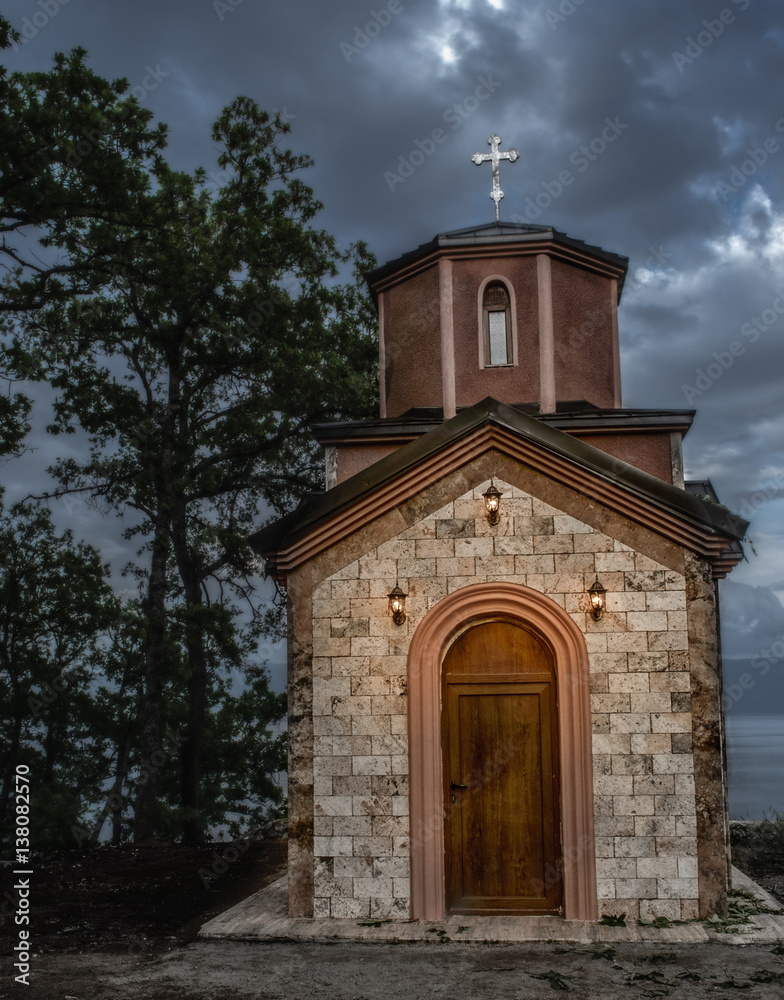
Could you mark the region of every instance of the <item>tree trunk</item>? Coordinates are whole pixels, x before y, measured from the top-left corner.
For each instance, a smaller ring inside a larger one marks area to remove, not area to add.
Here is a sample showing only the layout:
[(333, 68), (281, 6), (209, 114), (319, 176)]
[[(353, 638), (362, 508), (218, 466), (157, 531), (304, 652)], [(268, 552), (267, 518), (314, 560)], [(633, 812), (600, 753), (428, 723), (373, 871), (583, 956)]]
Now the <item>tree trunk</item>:
[(41, 780), (42, 784), (49, 785), (53, 782), (55, 758), (56, 750), (59, 749), (58, 734), (56, 728), (56, 724), (51, 707), (48, 713), (49, 717), (46, 724), (46, 735), (44, 741), (44, 765)]
[(107, 816), (111, 813), (112, 817), (112, 846), (119, 846), (121, 837), (121, 822), (122, 808), (117, 806), (117, 798), (121, 796), (122, 788), (127, 772), (130, 753), (131, 737), (131, 725), (126, 724), (117, 747), (117, 763), (114, 781), (106, 805), (98, 817), (88, 844), (89, 848), (94, 848), (98, 842)]
[(199, 621), (199, 613), (202, 608), (201, 588), (195, 573), (191, 572), (186, 588), (187, 613), (186, 644), (190, 671), (188, 681), (188, 720), (185, 741), (181, 750), (181, 803), (183, 811), (183, 842), (187, 844), (200, 843), (204, 837), (204, 823), (201, 811), (200, 790), (200, 768), (207, 702), (207, 660), (202, 630)]
[(187, 738), (181, 749), (181, 803), (183, 811), (183, 844), (200, 844), (204, 838), (204, 820), (201, 812), (200, 781), (200, 765), (207, 701), (207, 668), (202, 639), (200, 635), (186, 642), (190, 667), (188, 686), (188, 723), (186, 731)]
[[(23, 703), (15, 654), (16, 646), (9, 620), (10, 614), (10, 605), (13, 600), (12, 596), (6, 605), (2, 633), (2, 642), (0, 658), (7, 676), (11, 695), (9, 701), (13, 708), (13, 728), (2, 777), (2, 791), (0, 791), (0, 849), (5, 846), (6, 823), (8, 818), (8, 807), (14, 782), (15, 771), (19, 758), (23, 720), (25, 711), (29, 711), (28, 706)], [(18, 585), (14, 574), (9, 574), (8, 588), (10, 596), (14, 594)], [(9, 837), (9, 843), (13, 844), (13, 837)]]
[(185, 740), (181, 749), (181, 803), (183, 814), (183, 843), (196, 844), (202, 842), (204, 837), (204, 822), (201, 810), (200, 765), (206, 713), (208, 672), (202, 618), (204, 606), (198, 560), (192, 553), (188, 544), (184, 497), (180, 498), (174, 522), (173, 545), (186, 600), (185, 641), (189, 667), (188, 688), (188, 719)]
[(162, 690), (161, 675), (165, 652), (166, 624), (166, 572), (169, 549), (168, 540), (163, 529), (163, 516), (159, 515), (153, 542), (151, 566), (146, 599), (144, 605), (147, 622), (145, 649), (144, 708), (144, 726), (142, 736), (140, 782), (134, 808), (134, 842), (142, 843), (151, 839), (155, 831), (155, 813), (157, 801), (157, 768), (151, 763), (153, 756), (161, 748), (162, 726)]

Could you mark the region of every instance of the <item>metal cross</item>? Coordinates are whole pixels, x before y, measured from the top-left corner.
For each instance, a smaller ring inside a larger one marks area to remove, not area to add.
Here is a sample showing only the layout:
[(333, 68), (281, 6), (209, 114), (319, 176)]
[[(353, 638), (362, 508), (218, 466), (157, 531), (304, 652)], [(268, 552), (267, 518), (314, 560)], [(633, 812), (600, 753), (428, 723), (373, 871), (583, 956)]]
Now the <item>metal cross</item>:
[(501, 139), (498, 135), (494, 134), (488, 138), (488, 143), (491, 147), (491, 153), (487, 154), (475, 153), (472, 157), (472, 161), (479, 166), (484, 162), (490, 161), (492, 165), (492, 173), (493, 189), (490, 197), (495, 203), (495, 213), (496, 221), (500, 221), (500, 201), (504, 196), (503, 192), (500, 187), (500, 161), (504, 159), (514, 163), (519, 157), (518, 151), (513, 148), (506, 152), (499, 152)]

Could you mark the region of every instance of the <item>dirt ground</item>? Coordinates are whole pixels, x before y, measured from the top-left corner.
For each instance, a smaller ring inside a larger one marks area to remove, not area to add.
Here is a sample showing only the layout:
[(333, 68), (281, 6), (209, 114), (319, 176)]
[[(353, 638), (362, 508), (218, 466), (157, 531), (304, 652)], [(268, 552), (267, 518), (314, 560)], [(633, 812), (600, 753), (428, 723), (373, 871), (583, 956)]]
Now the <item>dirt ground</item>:
[[(31, 893), (32, 928), (36, 949), (42, 953), (114, 950), (119, 952), (142, 953), (183, 945), (194, 939), (203, 923), (285, 873), (286, 841), (274, 840), (241, 843), (238, 848), (228, 843), (189, 848), (168, 845), (103, 847), (92, 850), (57, 852), (32, 862)], [(4, 893), (13, 896), (11, 870), (0, 870), (0, 955), (7, 955), (15, 934)]]
[(504, 945), (270, 944), (199, 941), (165, 954), (133, 955), (116, 953), (43, 955), (34, 960), (35, 977), (33, 990), (0, 990), (0, 996), (33, 996), (38, 1000), (257, 1000), (470, 1000), (526, 1000), (550, 995), (551, 989), (567, 991), (576, 998), (615, 1000), (671, 996), (685, 1000), (739, 996), (754, 1000), (780, 1000), (784, 994), (784, 949), (706, 945), (699, 947), (620, 946), (598, 958), (588, 949), (547, 945)]
[[(17, 935), (3, 898), (13, 882), (9, 868), (0, 872), (0, 998), (23, 996), (43, 1000), (274, 1000), (368, 1000), (482, 998), (523, 1000), (550, 995), (551, 990), (570, 992), (573, 997), (609, 1000), (672, 996), (684, 1000), (740, 995), (756, 1000), (781, 1000), (784, 996), (784, 946), (684, 946), (626, 945), (593, 947), (537, 945), (235, 943), (196, 940), (198, 929), (206, 920), (278, 877), (284, 871), (286, 842), (266, 841), (237, 850), (221, 844), (192, 849), (169, 846), (108, 848), (37, 859), (31, 886), (32, 973), (30, 987), (15, 985), (11, 954)], [(772, 848), (749, 841), (735, 850), (735, 862), (780, 897), (784, 886), (784, 855), (777, 842)]]

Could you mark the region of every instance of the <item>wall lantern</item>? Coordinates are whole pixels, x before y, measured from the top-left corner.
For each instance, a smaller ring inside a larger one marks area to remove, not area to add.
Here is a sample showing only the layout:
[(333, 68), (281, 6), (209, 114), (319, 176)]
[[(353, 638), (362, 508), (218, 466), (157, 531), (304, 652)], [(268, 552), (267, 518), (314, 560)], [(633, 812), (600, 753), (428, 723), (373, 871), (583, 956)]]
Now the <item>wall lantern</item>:
[(405, 606), (406, 594), (396, 585), (394, 589), (388, 594), (389, 604), (389, 609), (395, 625), (402, 625), (406, 620)]
[(492, 480), (491, 485), (483, 495), (487, 515), (487, 519), (490, 525), (498, 525), (500, 518), (500, 499), (502, 494), (495, 486)]
[(606, 603), (605, 599), (606, 591), (599, 581), (598, 582), (598, 575), (595, 581), (588, 590), (591, 606), (591, 615), (594, 620), (599, 621), (605, 613)]

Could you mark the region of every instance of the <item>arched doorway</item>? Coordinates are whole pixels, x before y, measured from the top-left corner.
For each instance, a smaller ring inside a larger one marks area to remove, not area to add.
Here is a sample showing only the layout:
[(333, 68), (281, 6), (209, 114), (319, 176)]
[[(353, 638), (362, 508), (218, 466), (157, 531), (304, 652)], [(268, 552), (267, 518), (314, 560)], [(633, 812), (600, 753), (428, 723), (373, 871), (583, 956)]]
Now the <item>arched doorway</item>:
[(556, 914), (562, 912), (560, 823), (560, 786), (556, 680), (554, 656), (547, 642), (532, 629), (513, 619), (495, 619), (473, 624), (457, 637), (445, 655), (442, 676), (442, 745), (445, 834), (445, 903), (447, 912), (467, 914)]
[[(584, 639), (577, 625), (550, 597), (513, 583), (484, 583), (459, 590), (440, 601), (421, 622), (412, 639), (408, 657), (411, 865), (412, 916), (422, 919), (441, 920), (448, 907), (447, 864), (446, 835), (452, 819), (445, 816), (445, 805), (451, 805), (451, 775), (447, 781), (442, 740), (444, 678), (452, 675), (451, 665), (444, 675), (445, 658), (458, 639), (483, 623), (506, 621), (522, 635), (535, 637), (540, 649), (550, 652), (553, 664), (542, 672), (551, 677), (549, 694), (542, 696), (552, 710), (552, 695), (557, 687), (557, 708), (554, 725), (557, 741), (551, 763), (556, 764), (561, 801), (552, 821), (560, 827), (563, 913), (567, 919), (597, 919), (588, 660)], [(517, 704), (490, 706), (485, 714), (490, 718), (505, 714), (510, 717), (497, 725), (515, 728), (514, 720), (533, 713), (530, 702), (526, 705), (518, 699)], [(531, 907), (527, 912), (553, 912), (556, 908), (545, 894), (542, 907)], [(509, 906), (505, 912), (525, 912), (526, 906)], [(544, 851), (558, 851), (557, 836)], [(503, 912), (503, 907), (485, 907), (484, 912)], [(498, 809), (497, 804), (487, 803), (480, 808)], [(517, 676), (512, 684), (528, 683)], [(514, 788), (514, 774), (508, 787)]]

